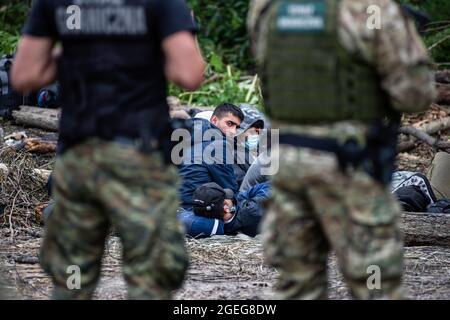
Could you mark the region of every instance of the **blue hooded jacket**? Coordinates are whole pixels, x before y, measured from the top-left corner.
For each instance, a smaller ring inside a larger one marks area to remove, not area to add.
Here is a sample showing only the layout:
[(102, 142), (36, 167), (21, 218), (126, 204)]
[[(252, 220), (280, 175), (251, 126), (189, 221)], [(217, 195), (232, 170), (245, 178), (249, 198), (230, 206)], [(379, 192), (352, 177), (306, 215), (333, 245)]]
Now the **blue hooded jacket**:
[(256, 185), (246, 191), (238, 193), (237, 198), (236, 196), (237, 204), (236, 213), (231, 221), (224, 223), (224, 230), (225, 234), (232, 235), (236, 234), (240, 232), (252, 237), (256, 236), (259, 232), (259, 228), (260, 222), (264, 214), (264, 211), (261, 204), (271, 196), (271, 186), (270, 182), (264, 182)]
[(181, 209), (177, 214), (177, 218), (182, 224), (185, 230), (186, 234), (194, 238), (201, 238), (210, 237), (214, 235), (224, 235), (224, 222), (223, 220), (208, 218), (200, 216), (195, 215), (192, 210), (187, 210)]
[[(193, 128), (191, 132), (192, 141), (190, 149), (186, 150), (184, 157), (183, 162), (179, 167), (179, 173), (182, 180), (179, 190), (179, 195), (181, 202), (181, 206), (188, 211), (192, 208), (194, 191), (203, 184), (211, 182), (215, 182), (223, 188), (231, 189), (236, 194), (238, 191), (238, 187), (232, 164), (226, 164), (228, 158), (227, 151), (233, 147), (228, 148), (226, 139), (221, 130), (205, 119), (193, 119)], [(211, 128), (216, 139), (212, 139), (203, 133)], [(209, 157), (203, 158), (203, 153), (212, 155)], [(216, 153), (215, 150), (221, 150), (223, 158), (220, 153)], [(196, 142), (196, 137), (200, 137)]]

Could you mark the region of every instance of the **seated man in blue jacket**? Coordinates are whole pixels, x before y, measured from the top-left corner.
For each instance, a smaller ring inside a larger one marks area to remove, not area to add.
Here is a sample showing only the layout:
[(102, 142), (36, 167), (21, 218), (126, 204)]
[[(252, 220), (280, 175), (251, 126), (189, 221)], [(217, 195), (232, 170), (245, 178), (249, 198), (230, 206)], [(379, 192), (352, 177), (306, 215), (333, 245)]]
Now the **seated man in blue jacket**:
[(259, 230), (258, 228), (264, 212), (262, 206), (262, 202), (269, 198), (271, 190), (269, 181), (257, 185), (246, 191), (236, 195), (229, 189), (224, 189), (215, 183), (208, 183), (201, 186), (195, 191), (193, 199), (193, 210), (183, 210), (178, 213), (178, 218), (183, 224), (188, 235), (197, 238), (207, 237), (215, 235), (235, 235), (240, 232), (252, 237), (256, 236)]
[[(224, 103), (216, 107), (209, 121), (205, 119), (194, 118), (191, 135), (191, 147), (184, 152), (182, 164), (179, 167), (179, 173), (182, 179), (179, 191), (182, 208), (189, 210), (192, 208), (194, 191), (200, 186), (209, 182), (215, 182), (224, 188), (231, 189), (235, 194), (238, 190), (237, 182), (233, 167), (233, 159), (230, 155), (233, 145), (230, 146), (228, 142), (233, 142), (233, 139), (227, 139), (227, 135), (232, 138), (236, 133), (240, 125), (244, 118), (243, 112), (236, 106), (228, 103)], [(218, 150), (222, 152), (214, 152)]]

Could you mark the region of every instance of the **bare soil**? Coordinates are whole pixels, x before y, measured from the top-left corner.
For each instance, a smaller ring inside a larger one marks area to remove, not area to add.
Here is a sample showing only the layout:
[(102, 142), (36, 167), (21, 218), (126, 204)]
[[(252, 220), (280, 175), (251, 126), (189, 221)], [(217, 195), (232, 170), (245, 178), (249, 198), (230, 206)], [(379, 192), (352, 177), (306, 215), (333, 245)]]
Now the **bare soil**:
[[(194, 300), (265, 299), (274, 299), (273, 287), (278, 276), (277, 271), (264, 265), (260, 235), (253, 239), (242, 234), (234, 237), (220, 236), (199, 240), (187, 240), (191, 258), (191, 263), (183, 287), (173, 294), (175, 299)], [(37, 254), (41, 240), (26, 234), (16, 236), (15, 242), (2, 241), (0, 248), (0, 264), (2, 268), (3, 283), (7, 286), (7, 299), (49, 299), (51, 295), (51, 280), (41, 269), (37, 260)], [(409, 299), (450, 299), (450, 247), (406, 247), (405, 252), (405, 268), (404, 283)], [(126, 287), (121, 272), (121, 254), (120, 241), (115, 237), (110, 237), (105, 249), (101, 279), (94, 298), (104, 300), (126, 299)], [(352, 299), (337, 267), (335, 258), (332, 254), (329, 261), (329, 299)]]
[[(45, 187), (45, 181), (40, 180), (30, 174), (29, 167), (52, 170), (55, 154), (39, 155), (19, 154), (2, 153), (0, 162), (13, 166), (17, 171), (8, 177), (1, 187), (0, 199), (3, 204), (0, 222), (0, 287), (5, 285), (7, 299), (49, 299), (51, 292), (51, 282), (49, 277), (42, 271), (38, 262), (38, 252), (43, 232), (40, 214), (34, 210), (39, 205), (49, 200)], [(275, 297), (273, 289), (277, 278), (277, 271), (264, 264), (260, 235), (253, 239), (243, 235), (237, 236), (217, 236), (202, 240), (186, 239), (190, 255), (190, 266), (183, 287), (173, 294), (175, 299), (270, 299)], [(450, 245), (443, 247), (405, 247), (405, 271), (404, 282), (410, 299), (450, 299)], [(108, 241), (105, 250), (101, 279), (94, 299), (126, 299), (126, 286), (121, 274), (121, 248), (119, 238), (111, 236)], [(397, 169), (416, 171), (425, 173), (432, 160), (436, 150), (422, 142), (418, 141), (414, 150), (397, 155)], [(329, 264), (330, 299), (349, 299), (350, 296), (336, 265), (336, 259), (331, 255)], [(403, 118), (403, 125), (414, 125), (431, 121), (448, 115), (448, 109), (435, 106), (430, 111)], [(25, 131), (29, 137), (39, 137), (43, 139), (56, 140), (58, 135), (37, 129), (19, 127), (4, 121), (2, 125), (6, 134), (19, 131)], [(438, 133), (440, 139), (448, 140), (450, 130)]]

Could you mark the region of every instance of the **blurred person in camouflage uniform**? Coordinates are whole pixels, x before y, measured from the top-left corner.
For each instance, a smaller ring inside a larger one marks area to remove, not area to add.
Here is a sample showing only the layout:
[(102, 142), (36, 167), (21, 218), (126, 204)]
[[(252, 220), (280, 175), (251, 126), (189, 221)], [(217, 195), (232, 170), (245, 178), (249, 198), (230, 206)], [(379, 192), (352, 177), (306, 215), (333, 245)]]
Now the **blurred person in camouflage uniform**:
[[(360, 299), (399, 299), (405, 297), (401, 281), (403, 270), (403, 241), (398, 225), (399, 206), (390, 193), (388, 186), (393, 169), (397, 131), (401, 112), (425, 111), (436, 95), (427, 52), (412, 23), (393, 0), (309, 0), (285, 1), (253, 0), (250, 7), (248, 24), (255, 56), (260, 69), (266, 110), (273, 121), (273, 127), (280, 129), (279, 158), (279, 173), (273, 177), (274, 191), (263, 226), (263, 240), (267, 262), (279, 271), (279, 281), (276, 287), (281, 299), (327, 299), (327, 258), (330, 250), (335, 251), (340, 268), (353, 297)], [(371, 286), (369, 282), (373, 266), (378, 267), (381, 286)], [(374, 4), (380, 13), (379, 27), (371, 27), (373, 8)]]
[[(12, 81), (15, 88), (22, 92), (38, 89), (58, 79), (61, 86), (61, 101), (62, 110), (59, 134), (59, 151), (53, 174), (54, 211), (46, 223), (46, 234), (41, 248), (40, 261), (44, 270), (52, 276), (54, 286), (53, 299), (88, 299), (92, 297), (100, 275), (101, 261), (109, 229), (112, 225), (123, 242), (123, 274), (128, 287), (128, 297), (132, 299), (169, 299), (173, 290), (181, 286), (187, 267), (188, 259), (182, 230), (176, 219), (178, 179), (176, 169), (168, 164), (170, 133), (172, 129), (166, 97), (168, 79), (187, 90), (195, 90), (203, 80), (204, 62), (194, 36), (196, 30), (191, 13), (183, 0), (125, 0), (121, 1), (89, 0), (35, 0), (21, 39), (12, 71)], [(62, 51), (54, 51), (56, 41), (61, 41)]]

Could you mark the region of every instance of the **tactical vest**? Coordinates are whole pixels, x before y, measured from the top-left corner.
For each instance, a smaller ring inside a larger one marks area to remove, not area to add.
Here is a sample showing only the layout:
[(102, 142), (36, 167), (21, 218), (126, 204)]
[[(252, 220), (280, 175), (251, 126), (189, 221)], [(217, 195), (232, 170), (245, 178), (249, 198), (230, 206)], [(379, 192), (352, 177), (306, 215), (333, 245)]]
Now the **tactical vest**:
[(340, 0), (272, 0), (263, 12), (267, 17), (269, 25), (266, 40), (266, 52), (259, 71), (262, 81), (266, 112), (274, 119), (288, 122), (313, 124), (334, 122), (344, 120), (356, 120), (367, 122), (389, 115), (391, 111), (387, 95), (382, 89), (376, 72), (371, 66), (348, 53), (339, 43), (337, 18)]
[[(118, 66), (111, 62), (107, 53), (100, 57), (86, 57), (77, 61), (71, 61), (65, 58), (60, 59), (58, 67), (61, 90), (61, 103), (63, 107), (60, 123), (60, 139), (63, 144), (62, 152), (74, 145), (94, 136), (108, 140), (118, 137), (138, 138), (147, 139), (160, 136), (169, 126), (168, 106), (164, 97), (154, 104), (148, 104), (137, 103), (130, 105), (121, 100), (121, 94), (115, 94), (120, 91), (119, 81), (123, 76)], [(165, 83), (163, 78), (161, 85), (164, 89)]]

